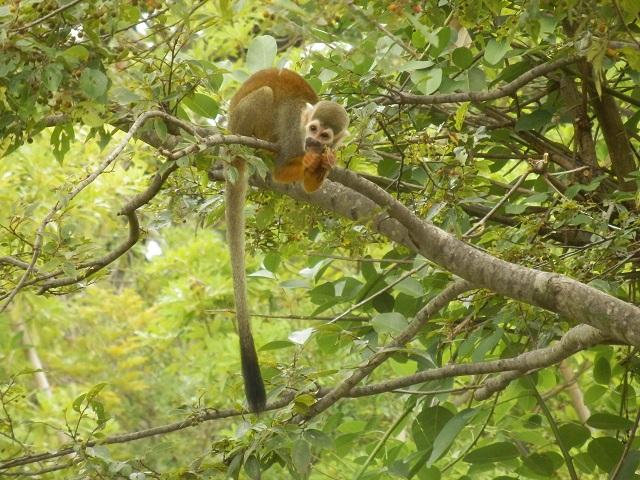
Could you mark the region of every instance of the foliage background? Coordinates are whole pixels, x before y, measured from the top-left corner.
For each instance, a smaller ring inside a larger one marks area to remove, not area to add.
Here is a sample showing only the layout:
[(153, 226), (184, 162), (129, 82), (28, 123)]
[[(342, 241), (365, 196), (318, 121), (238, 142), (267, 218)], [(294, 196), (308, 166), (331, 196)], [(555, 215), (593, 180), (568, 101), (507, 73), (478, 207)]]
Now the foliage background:
[[(243, 396), (233, 323), (231, 282), (225, 243), (220, 163), (240, 147), (217, 147), (171, 161), (163, 153), (199, 140), (166, 119), (151, 119), (113, 163), (73, 200), (69, 192), (104, 160), (140, 113), (158, 109), (203, 127), (224, 129), (227, 102), (240, 81), (259, 68), (282, 65), (303, 73), (322, 97), (343, 102), (352, 117), (351, 136), (339, 155), (342, 164), (383, 188), (419, 217), (503, 260), (568, 276), (632, 304), (636, 302), (640, 93), (640, 6), (634, 0), (594, 1), (306, 1), (9, 0), (0, 6), (0, 295), (0, 469), (11, 478), (375, 478), (638, 478), (637, 352), (635, 343), (608, 339), (565, 360), (522, 371), (482, 401), (472, 394), (494, 377), (484, 373), (443, 378), (384, 393), (342, 400), (302, 424), (290, 420), (309, 411), (319, 387), (335, 387), (400, 333), (453, 278), (449, 272), (372, 228), (378, 207), (348, 219), (320, 208), (311, 197), (296, 201), (258, 178), (265, 165), (252, 158), (258, 175), (247, 207), (251, 304), (255, 334), (271, 400), (293, 388), (300, 395), (262, 416), (241, 415)], [(458, 295), (404, 348), (399, 348), (364, 381), (373, 384), (452, 364), (478, 364), (548, 347), (584, 318), (571, 318), (479, 288)], [(119, 211), (147, 187), (159, 171), (171, 173), (161, 191), (139, 209), (140, 239), (113, 261), (92, 272), (85, 264), (116, 249), (127, 237), (127, 223)], [(517, 90), (498, 97), (448, 101), (442, 94), (493, 91), (557, 59), (570, 59), (563, 67), (530, 77)], [(44, 229), (31, 284), (19, 285), (37, 244), (37, 229), (58, 201), (56, 213)], [(194, 428), (172, 428), (106, 445), (102, 440), (183, 420)], [(231, 409), (230, 418), (201, 421), (215, 409)], [(410, 95), (440, 95), (439, 101), (411, 101)], [(36, 454), (69, 449), (65, 454), (41, 460)], [(51, 279), (71, 279), (63, 285), (42, 288)]]

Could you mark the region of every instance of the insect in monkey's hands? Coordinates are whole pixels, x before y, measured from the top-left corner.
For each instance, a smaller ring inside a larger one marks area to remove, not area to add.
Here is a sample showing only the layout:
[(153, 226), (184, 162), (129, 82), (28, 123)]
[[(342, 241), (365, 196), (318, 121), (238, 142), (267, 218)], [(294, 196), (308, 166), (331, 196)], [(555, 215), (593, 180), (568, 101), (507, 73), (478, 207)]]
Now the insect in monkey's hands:
[[(235, 134), (255, 137), (278, 144), (279, 149), (275, 162), (273, 177), (277, 182), (290, 182), (301, 181), (305, 190), (311, 192), (318, 189), (335, 163), (333, 150), (347, 134), (349, 119), (345, 109), (339, 104), (329, 101), (320, 101), (310, 85), (300, 75), (285, 69), (268, 69), (257, 72), (244, 82), (231, 100), (229, 111), (229, 129)], [(234, 288), (234, 295), (238, 334), (240, 338), (241, 363), (246, 395), (250, 410), (256, 412), (264, 410), (266, 403), (266, 392), (250, 327), (248, 307), (244, 255), (244, 233), (245, 227), (244, 208), (247, 185), (246, 162), (238, 156), (233, 163), (239, 174), (234, 183), (227, 179), (225, 193), (225, 210)]]

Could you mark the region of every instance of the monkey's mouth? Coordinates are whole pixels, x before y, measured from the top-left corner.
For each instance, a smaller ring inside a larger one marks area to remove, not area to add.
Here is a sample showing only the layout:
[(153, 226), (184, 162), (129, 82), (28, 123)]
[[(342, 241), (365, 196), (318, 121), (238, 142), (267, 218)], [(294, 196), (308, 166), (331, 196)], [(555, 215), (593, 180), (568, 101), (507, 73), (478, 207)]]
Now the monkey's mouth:
[(305, 147), (308, 151), (309, 149), (321, 151), (323, 148), (323, 144), (317, 140), (311, 137), (307, 137), (305, 141)]

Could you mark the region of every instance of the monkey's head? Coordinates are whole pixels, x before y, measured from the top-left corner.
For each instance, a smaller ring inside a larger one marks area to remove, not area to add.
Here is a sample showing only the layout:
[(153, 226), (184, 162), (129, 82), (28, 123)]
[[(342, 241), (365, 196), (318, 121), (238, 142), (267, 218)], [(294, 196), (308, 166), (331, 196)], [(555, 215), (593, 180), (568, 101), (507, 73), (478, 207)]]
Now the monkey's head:
[(305, 132), (305, 150), (309, 149), (321, 151), (326, 147), (335, 148), (348, 135), (347, 128), (349, 124), (349, 118), (345, 109), (340, 104), (330, 101), (321, 101), (313, 105), (309, 105), (302, 115), (302, 126)]

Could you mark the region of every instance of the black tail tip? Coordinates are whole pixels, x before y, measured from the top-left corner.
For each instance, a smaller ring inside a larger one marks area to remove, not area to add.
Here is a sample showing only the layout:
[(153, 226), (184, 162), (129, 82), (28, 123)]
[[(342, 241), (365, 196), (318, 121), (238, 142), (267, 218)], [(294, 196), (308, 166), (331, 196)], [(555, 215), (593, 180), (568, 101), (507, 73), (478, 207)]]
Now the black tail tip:
[(257, 413), (265, 410), (266, 404), (266, 391), (255, 352), (254, 350), (252, 355), (242, 355), (242, 370), (244, 382), (245, 393), (250, 411)]
[(252, 398), (247, 395), (248, 406), (250, 411), (254, 413), (259, 413), (265, 410), (266, 406), (266, 397), (264, 396), (257, 398)]
[(266, 393), (264, 385), (260, 377), (257, 381), (254, 377), (253, 381), (245, 381), (245, 393), (250, 411), (256, 413), (264, 411), (266, 406)]

